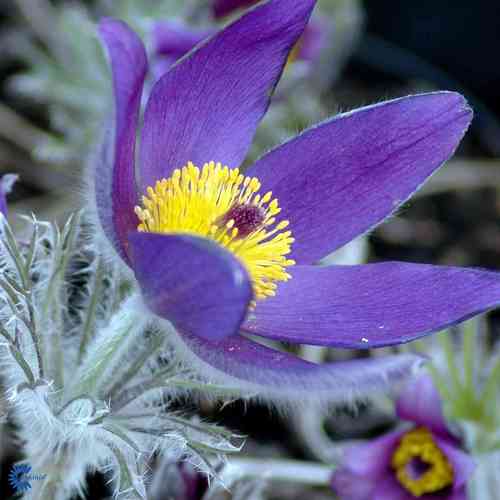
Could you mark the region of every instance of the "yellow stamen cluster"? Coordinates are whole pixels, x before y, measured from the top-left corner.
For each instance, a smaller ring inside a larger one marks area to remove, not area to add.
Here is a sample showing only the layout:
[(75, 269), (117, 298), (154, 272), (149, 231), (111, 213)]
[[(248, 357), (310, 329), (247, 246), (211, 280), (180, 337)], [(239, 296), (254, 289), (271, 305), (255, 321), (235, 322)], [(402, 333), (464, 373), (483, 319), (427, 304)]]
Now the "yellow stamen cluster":
[[(418, 498), (425, 494), (437, 492), (453, 484), (453, 479), (454, 475), (452, 467), (443, 453), (436, 444), (430, 431), (423, 427), (421, 427), (406, 433), (402, 438), (398, 447), (395, 451), (392, 458), (392, 466), (396, 473), (397, 478), (401, 485), (414, 496)], [(415, 478), (411, 473), (410, 468), (412, 460), (417, 460), (428, 468), (422, 474)]]
[[(291, 277), (285, 269), (296, 263), (292, 261), (285, 256), (290, 253), (293, 240), (290, 230), (284, 231), (289, 225), (289, 221), (277, 222), (276, 217), (281, 210), (276, 199), (272, 199), (272, 193), (268, 192), (262, 196), (258, 192), (261, 186), (257, 178), (244, 177), (238, 169), (231, 169), (219, 163), (212, 162), (205, 164), (201, 170), (190, 161), (184, 168), (175, 170), (170, 178), (159, 180), (154, 187), (148, 187), (146, 195), (142, 197), (142, 206), (134, 209), (140, 221), (138, 231), (162, 233), (185, 233), (210, 238), (234, 254), (245, 266), (252, 281), (255, 298), (260, 299), (275, 295), (278, 281), (286, 281)], [(258, 223), (237, 227), (239, 221), (229, 216), (239, 210), (248, 210), (260, 214)]]

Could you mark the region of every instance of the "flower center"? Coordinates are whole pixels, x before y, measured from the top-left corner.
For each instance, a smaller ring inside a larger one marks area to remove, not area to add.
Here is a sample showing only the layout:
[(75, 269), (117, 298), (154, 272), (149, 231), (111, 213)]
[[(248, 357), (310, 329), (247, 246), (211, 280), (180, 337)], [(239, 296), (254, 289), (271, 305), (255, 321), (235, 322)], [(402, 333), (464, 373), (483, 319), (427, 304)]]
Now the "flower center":
[(437, 492), (453, 484), (453, 469), (446, 457), (436, 444), (431, 433), (428, 429), (421, 427), (408, 432), (403, 437), (393, 455), (391, 464), (401, 485), (415, 497), (420, 497), (425, 494)]
[(201, 170), (190, 161), (184, 168), (175, 170), (170, 178), (157, 181), (154, 187), (148, 187), (146, 195), (142, 197), (142, 207), (136, 207), (135, 211), (139, 219), (138, 231), (162, 233), (186, 233), (210, 238), (234, 254), (245, 266), (252, 281), (255, 298), (262, 299), (275, 295), (279, 282), (292, 278), (286, 269), (296, 263), (286, 257), (291, 251), (291, 245), (294, 241), (289, 230), (283, 231), (289, 224), (288, 220), (277, 221), (276, 217), (281, 210), (276, 199), (272, 199), (272, 193), (268, 192), (262, 196), (259, 192), (261, 185), (257, 178), (244, 177), (238, 169), (231, 169), (219, 163), (212, 162), (205, 164)]
[(241, 238), (246, 237), (263, 225), (265, 214), (264, 210), (260, 207), (255, 205), (241, 204), (233, 205), (226, 214), (221, 217), (220, 221), (218, 221), (219, 225), (225, 226), (232, 221), (234, 222), (234, 226), (232, 226), (238, 230), (238, 237)]

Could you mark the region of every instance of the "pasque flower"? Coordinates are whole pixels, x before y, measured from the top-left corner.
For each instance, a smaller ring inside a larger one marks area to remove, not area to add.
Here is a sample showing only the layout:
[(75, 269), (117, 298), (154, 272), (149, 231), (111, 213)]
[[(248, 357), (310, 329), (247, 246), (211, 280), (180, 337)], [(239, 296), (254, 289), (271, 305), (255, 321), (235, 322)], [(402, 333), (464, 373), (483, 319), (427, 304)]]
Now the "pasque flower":
[(342, 500), (411, 500), (415, 498), (426, 500), (463, 500), (467, 499), (466, 484), (474, 469), (474, 464), (469, 455), (461, 449), (459, 440), (449, 432), (442, 410), (442, 404), (438, 392), (429, 376), (423, 376), (416, 380), (412, 381), (397, 400), (396, 409), (398, 417), (413, 424), (411, 428), (392, 432), (367, 444), (357, 445), (346, 450), (342, 466), (332, 476), (332, 486)]
[(312, 344), (355, 349), (406, 343), (496, 305), (500, 297), (499, 275), (489, 271), (393, 262), (354, 266), (315, 266), (316, 261), (378, 224), (404, 202), (452, 154), (471, 120), (471, 111), (460, 94), (439, 92), (402, 98), (342, 114), (313, 127), (265, 155), (244, 173), (239, 170), (290, 52), (303, 31), (316, 1), (312, 0), (272, 0), (256, 7), (175, 64), (153, 87), (144, 114), (137, 165), (135, 147), (142, 88), (148, 67), (144, 47), (136, 35), (122, 22), (110, 19), (101, 22), (100, 31), (111, 58), (116, 109), (114, 141), (109, 150), (104, 147), (95, 175), (97, 209), (103, 230), (123, 260), (133, 272), (149, 310), (173, 323), (186, 356), (209, 377), (245, 381), (248, 387), (266, 387), (281, 395), (326, 394), (330, 397), (373, 390), (408, 372), (417, 358), (408, 356), (359, 360), (318, 366), (264, 346), (243, 335), (249, 334), (294, 344)]

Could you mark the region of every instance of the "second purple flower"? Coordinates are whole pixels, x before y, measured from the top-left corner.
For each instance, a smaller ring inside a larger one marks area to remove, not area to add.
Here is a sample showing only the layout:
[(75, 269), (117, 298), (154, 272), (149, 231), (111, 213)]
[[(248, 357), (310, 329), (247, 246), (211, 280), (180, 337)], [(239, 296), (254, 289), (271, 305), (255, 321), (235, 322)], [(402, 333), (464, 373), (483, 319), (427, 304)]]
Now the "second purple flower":
[(442, 405), (439, 394), (429, 376), (424, 376), (409, 384), (398, 400), (396, 409), (398, 417), (414, 424), (410, 429), (394, 431), (369, 443), (352, 447), (346, 450), (343, 464), (332, 476), (332, 486), (342, 500), (411, 500), (418, 497), (424, 500), (463, 500), (467, 499), (466, 484), (474, 469), (474, 462), (461, 448), (459, 440), (449, 431), (442, 412)]

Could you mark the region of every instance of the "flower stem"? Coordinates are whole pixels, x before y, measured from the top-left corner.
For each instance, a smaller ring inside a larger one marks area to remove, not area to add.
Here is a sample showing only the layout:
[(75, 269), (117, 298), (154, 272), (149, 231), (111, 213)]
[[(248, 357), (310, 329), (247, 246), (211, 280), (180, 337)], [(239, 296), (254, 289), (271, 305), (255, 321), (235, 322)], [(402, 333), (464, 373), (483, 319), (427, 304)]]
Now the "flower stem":
[(282, 460), (255, 458), (247, 458), (233, 457), (225, 467), (221, 474), (222, 481), (230, 483), (232, 481), (243, 478), (254, 478), (277, 481), (282, 481), (314, 486), (329, 486), (331, 475), (333, 471), (333, 467), (317, 463), (297, 461), (293, 460)]
[(106, 392), (106, 387), (113, 386), (116, 382), (116, 378), (120, 372), (120, 364), (123, 364), (123, 357), (134, 341), (137, 334), (143, 331), (143, 322), (138, 316), (137, 307), (137, 297), (131, 296), (113, 316), (109, 325), (99, 331), (92, 346), (85, 355), (81, 364), (76, 378), (77, 382), (71, 391), (74, 398), (83, 394), (100, 396)]
[(79, 349), (78, 362), (81, 363), (86, 351), (86, 349), (94, 333), (96, 314), (99, 299), (101, 295), (102, 281), (102, 275), (103, 265), (99, 256), (95, 265), (95, 273), (93, 277), (93, 284), (89, 302), (85, 319), (84, 327)]

